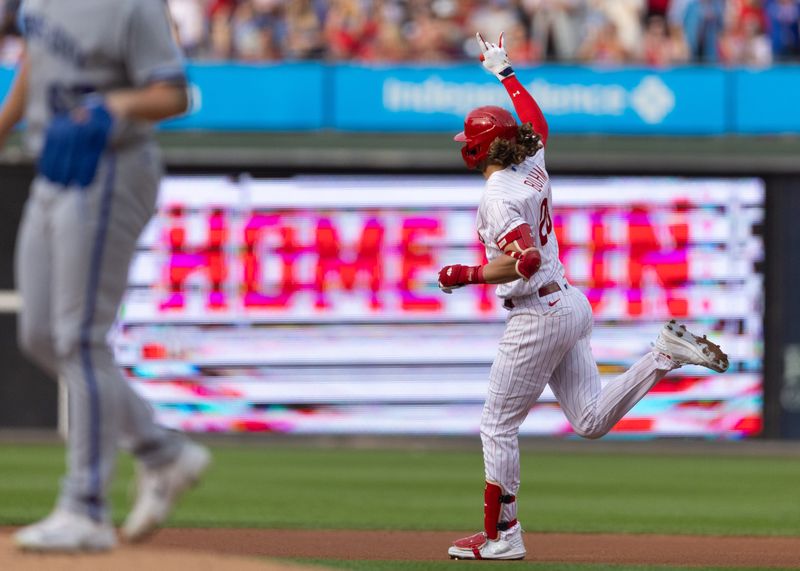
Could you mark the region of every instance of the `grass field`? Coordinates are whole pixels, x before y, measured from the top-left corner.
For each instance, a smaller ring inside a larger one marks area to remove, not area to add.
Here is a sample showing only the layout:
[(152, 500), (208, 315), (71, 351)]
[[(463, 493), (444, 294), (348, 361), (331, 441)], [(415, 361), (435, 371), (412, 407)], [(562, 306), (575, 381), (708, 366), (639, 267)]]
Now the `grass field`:
[[(225, 446), (214, 448), (215, 463), (202, 487), (192, 493), (169, 523), (179, 527), (240, 527), (437, 530), (478, 528), (482, 520), (482, 465), (479, 451), (421, 451), (242, 447)], [(520, 518), (528, 531), (752, 535), (800, 535), (800, 464), (796, 457), (601, 454), (538, 452), (522, 455), (523, 486), (520, 492)], [(1, 445), (0, 450), (0, 525), (21, 525), (42, 516), (50, 510), (63, 468), (63, 448), (51, 445)], [(123, 456), (113, 494), (115, 520), (120, 521), (127, 508), (132, 472), (131, 460)], [(347, 569), (403, 570), (445, 568), (433, 562), (324, 562)], [(593, 565), (546, 566), (530, 563), (523, 566), (540, 569), (644, 569), (649, 568)]]

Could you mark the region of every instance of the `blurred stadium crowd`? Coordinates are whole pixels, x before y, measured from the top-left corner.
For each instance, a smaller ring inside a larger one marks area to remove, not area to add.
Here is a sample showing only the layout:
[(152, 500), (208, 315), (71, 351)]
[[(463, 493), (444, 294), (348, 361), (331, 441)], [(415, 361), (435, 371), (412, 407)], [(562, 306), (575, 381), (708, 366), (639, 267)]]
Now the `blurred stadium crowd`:
[[(275, 61), (286, 60), (314, 60), (398, 63), (459, 61), (477, 56), (473, 33), (481, 30), (492, 42), (504, 30), (512, 61), (521, 65), (549, 61), (666, 66), (693, 62), (756, 66), (800, 59), (800, 0), (179, 0), (166, 0), (172, 13), (180, 42), (191, 59), (213, 60)], [(20, 42), (15, 35), (14, 14), (21, 0), (5, 0), (5, 21), (0, 39), (0, 57), (6, 62), (15, 60)]]

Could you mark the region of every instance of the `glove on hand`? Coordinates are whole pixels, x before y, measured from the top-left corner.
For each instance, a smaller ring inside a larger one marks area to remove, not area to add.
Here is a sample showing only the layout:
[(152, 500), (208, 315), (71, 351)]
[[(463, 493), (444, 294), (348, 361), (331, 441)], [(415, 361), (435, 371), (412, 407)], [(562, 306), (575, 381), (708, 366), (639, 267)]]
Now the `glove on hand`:
[(501, 81), (514, 75), (508, 55), (503, 45), (503, 33), (500, 34), (498, 44), (486, 42), (480, 33), (476, 34), (481, 53), (480, 59), (484, 67)]
[(541, 253), (535, 248), (531, 247), (522, 252), (513, 251), (508, 253), (508, 255), (517, 260), (515, 267), (517, 274), (522, 278), (529, 281), (533, 275), (539, 270), (542, 262)]
[(75, 185), (84, 188), (90, 185), (95, 178), (100, 159), (107, 146), (114, 120), (100, 98), (93, 98), (73, 111), (56, 115), (46, 131), (44, 148), (39, 159), (38, 166), (39, 173), (52, 182), (65, 187)]
[(480, 283), (485, 283), (482, 266), (468, 266), (457, 264), (443, 267), (439, 273), (439, 286), (442, 291), (446, 293), (451, 293), (453, 289), (457, 289), (466, 285)]

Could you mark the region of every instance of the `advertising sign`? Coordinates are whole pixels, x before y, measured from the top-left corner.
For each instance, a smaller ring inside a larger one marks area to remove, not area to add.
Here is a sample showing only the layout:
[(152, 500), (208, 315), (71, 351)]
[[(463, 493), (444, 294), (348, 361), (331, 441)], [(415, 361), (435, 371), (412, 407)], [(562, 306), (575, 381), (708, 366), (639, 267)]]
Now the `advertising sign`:
[[(159, 212), (142, 237), (115, 340), (116, 353), (134, 386), (153, 404), (163, 422), (185, 430), (320, 433), (476, 434), (490, 367), (507, 317), (491, 286), (469, 287), (444, 296), (436, 286), (438, 268), (449, 263), (481, 263), (484, 255), (475, 230), (475, 210), (484, 185), (478, 177), (313, 177), (267, 180), (190, 177), (169, 178), (163, 183)], [(698, 367), (684, 367), (664, 380), (616, 427), (614, 434), (640, 437), (658, 435), (737, 437), (758, 434), (762, 422), (762, 277), (754, 267), (763, 257), (762, 239), (753, 230), (763, 219), (763, 183), (755, 179), (729, 180), (645, 178), (554, 179), (554, 223), (568, 280), (587, 294), (595, 314), (593, 348), (604, 383), (611, 380), (647, 351), (664, 321), (674, 317), (715, 336), (731, 357), (731, 370), (723, 376)], [(521, 429), (524, 434), (571, 434), (571, 429), (548, 389)]]
[[(714, 134), (724, 132), (726, 127), (724, 106), (725, 76), (722, 70), (685, 68), (667, 71), (591, 68), (564, 66), (544, 66), (517, 70), (517, 76), (541, 106), (553, 130), (565, 133), (615, 133)], [(496, 105), (511, 108), (508, 95), (495, 79), (472, 65), (432, 68), (415, 67), (393, 68), (354, 66), (338, 66), (335, 75), (335, 98), (334, 127), (341, 129), (424, 131), (457, 129), (470, 109), (484, 105)]]

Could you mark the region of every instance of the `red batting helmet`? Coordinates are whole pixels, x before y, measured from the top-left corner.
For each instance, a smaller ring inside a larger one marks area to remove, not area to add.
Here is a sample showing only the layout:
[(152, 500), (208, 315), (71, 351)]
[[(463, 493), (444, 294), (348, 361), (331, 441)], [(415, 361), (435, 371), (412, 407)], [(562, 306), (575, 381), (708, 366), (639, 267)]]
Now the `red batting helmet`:
[(462, 156), (468, 168), (474, 168), (487, 157), (490, 146), (496, 138), (500, 138), (513, 141), (517, 135), (517, 123), (509, 111), (496, 106), (483, 106), (473, 110), (465, 117), (464, 130), (455, 136), (453, 140), (465, 143), (462, 149)]

